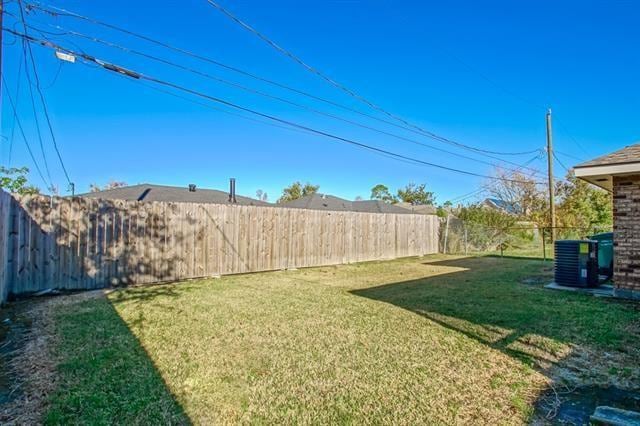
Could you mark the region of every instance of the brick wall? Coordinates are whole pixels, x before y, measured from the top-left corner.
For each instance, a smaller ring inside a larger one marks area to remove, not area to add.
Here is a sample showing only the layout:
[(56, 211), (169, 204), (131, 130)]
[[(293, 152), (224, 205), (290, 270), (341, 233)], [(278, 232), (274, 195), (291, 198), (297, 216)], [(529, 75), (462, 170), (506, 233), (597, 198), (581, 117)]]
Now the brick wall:
[(614, 282), (617, 295), (624, 297), (640, 298), (640, 175), (620, 177), (613, 176), (613, 204), (614, 226)]

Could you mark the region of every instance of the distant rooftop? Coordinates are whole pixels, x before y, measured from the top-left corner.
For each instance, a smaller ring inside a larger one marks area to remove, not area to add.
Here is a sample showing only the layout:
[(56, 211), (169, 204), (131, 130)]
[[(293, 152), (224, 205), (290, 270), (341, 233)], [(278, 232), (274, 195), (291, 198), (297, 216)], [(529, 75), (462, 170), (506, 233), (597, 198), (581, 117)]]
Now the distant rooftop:
[(483, 203), (488, 206), (497, 210), (500, 210), (506, 213), (511, 214), (521, 214), (521, 209), (519, 205), (520, 204), (507, 202), (507, 201), (495, 198), (486, 198)]
[(432, 205), (413, 204), (406, 202), (400, 202), (393, 205), (410, 211), (416, 214), (426, 214), (426, 215), (430, 214), (434, 215), (437, 214), (437, 207)]
[(349, 211), (369, 213), (383, 213), (406, 214), (411, 214), (412, 211), (378, 200), (351, 201), (330, 195), (317, 193), (291, 201), (278, 204), (282, 207), (308, 209), (314, 210), (337, 211)]
[[(181, 187), (147, 184), (147, 183), (82, 194), (78, 196), (88, 198), (117, 200), (138, 201), (179, 202), (198, 203), (231, 204), (228, 192), (211, 189), (203, 189), (196, 187), (194, 192), (187, 187)], [(236, 195), (236, 205), (271, 206), (271, 204), (250, 198)]]

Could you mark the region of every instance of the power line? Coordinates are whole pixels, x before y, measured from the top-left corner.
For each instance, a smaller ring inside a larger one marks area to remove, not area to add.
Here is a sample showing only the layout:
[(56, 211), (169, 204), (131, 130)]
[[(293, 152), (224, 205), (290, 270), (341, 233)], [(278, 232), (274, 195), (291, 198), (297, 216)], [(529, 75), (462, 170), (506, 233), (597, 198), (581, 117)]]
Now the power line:
[(125, 81), (136, 83), (144, 87), (166, 95), (170, 96), (213, 110), (234, 116), (250, 121), (265, 125), (288, 130), (289, 131), (295, 131), (307, 134), (310, 132), (308, 132), (282, 125), (250, 117), (220, 108), (218, 108), (212, 105), (192, 99), (164, 89), (159, 88), (136, 79), (127, 78), (125, 75), (121, 76), (127, 80)]
[(21, 40), (22, 46), (25, 69), (25, 77), (27, 81), (28, 91), (33, 113), (35, 126), (44, 165), (45, 172), (50, 182), (53, 182), (50, 171), (47, 159), (40, 127), (40, 121), (38, 117), (34, 94), (33, 91), (33, 83), (32, 83), (28, 68), (28, 58), (26, 50), (28, 42), (24, 40)]
[[(497, 89), (516, 99), (537, 109), (547, 109), (543, 105), (539, 104), (519, 95), (516, 93), (502, 86), (461, 59), (453, 55), (450, 55), (455, 59), (461, 63)], [(576, 146), (582, 150), (585, 154), (589, 155), (583, 146), (573, 136), (563, 124), (562, 120), (559, 120), (555, 117), (556, 122), (567, 136), (573, 141)], [(553, 152), (553, 156), (558, 163), (568, 174), (571, 170), (557, 157), (557, 153), (579, 161), (584, 161), (584, 159), (554, 150)]]
[[(455, 199), (448, 200), (453, 203), (463, 201), (467, 199), (481, 194), (485, 192), (489, 191), (489, 185), (482, 185), (481, 187), (475, 190), (470, 192), (454, 198)], [(537, 159), (542, 157), (539, 155), (535, 156), (526, 162), (521, 165), (521, 169), (528, 168), (527, 166)], [(528, 176), (531, 177), (532, 175)]]
[[(547, 108), (540, 104), (524, 97), (506, 88), (473, 67), (458, 57), (453, 55), (449, 55), (456, 60), (500, 91), (521, 102), (540, 110), (546, 110)], [(568, 130), (566, 126), (563, 125), (563, 121), (559, 120), (557, 116), (554, 116), (555, 120), (565, 135), (569, 137), (574, 144), (589, 157), (590, 155), (587, 151)], [(584, 161), (584, 159), (573, 156), (569, 154), (560, 153), (566, 156), (580, 161)], [(565, 170), (569, 171), (569, 169), (563, 165), (557, 157), (556, 159)], [(557, 151), (554, 149), (554, 158)]]
[[(7, 167), (10, 167), (14, 141), (17, 113), (17, 108), (19, 104), (19, 97), (20, 91), (21, 77), (23, 66), (23, 61), (18, 59), (18, 67), (16, 89), (16, 108), (14, 112), (10, 135), (9, 144), (9, 150), (7, 160)], [(20, 39), (17, 36), (16, 41)]]
[(412, 161), (416, 163), (438, 168), (463, 174), (479, 177), (511, 181), (516, 180), (503, 179), (449, 167), (417, 159), (373, 146), (327, 132), (319, 130), (271, 115), (267, 114), (215, 97), (170, 82), (139, 74), (140, 78), (160, 84), (198, 96), (247, 112), (278, 122), (302, 129), (310, 132), (372, 151), (388, 155), (400, 159)]
[(487, 187), (483, 187), (449, 200), (448, 201), (452, 203), (460, 202), (472, 197), (476, 196), (488, 191)]
[(571, 169), (566, 166), (564, 164), (557, 156), (555, 153), (556, 152), (553, 152), (553, 156), (560, 166), (565, 169), (565, 171), (569, 173)]
[(21, 123), (17, 114), (17, 110), (10, 92), (9, 87), (4, 76), (2, 76), (2, 81), (5, 86), (6, 90), (6, 96), (13, 111), (16, 123), (19, 129), (26, 147), (35, 167), (37, 172), (42, 180), (46, 186), (50, 185), (52, 188), (53, 184), (53, 181), (48, 184), (41, 170), (30, 146)]
[[(210, 74), (169, 60), (92, 36), (81, 33), (55, 25), (54, 28), (64, 32), (55, 35), (70, 35), (82, 38), (114, 48), (164, 64), (177, 68), (244, 91), (271, 99), (306, 110), (316, 114), (331, 118), (337, 120), (388, 136), (401, 140), (455, 156), (495, 167), (503, 167), (498, 164), (478, 159), (423, 143), (414, 139), (409, 138), (348, 119), (295, 102), (288, 99), (266, 93)], [(499, 158), (491, 155), (486, 154), (484, 155), (495, 160), (517, 166), (517, 163)], [(37, 31), (41, 31), (40, 29), (30, 26)], [(530, 169), (537, 174), (538, 170)], [(506, 168), (506, 169), (514, 171), (514, 169)]]
[(32, 42), (48, 48), (61, 51), (78, 57), (85, 61), (95, 63), (105, 69), (136, 79), (144, 80), (168, 87), (218, 103), (245, 112), (302, 130), (362, 148), (372, 152), (384, 154), (398, 159), (411, 161), (415, 163), (462, 174), (496, 180), (515, 182), (525, 182), (520, 180), (495, 177), (458, 169), (429, 162), (400, 154), (337, 135), (284, 119), (233, 103), (229, 101), (194, 90), (184, 86), (137, 72), (99, 59), (84, 53), (79, 53), (63, 47), (49, 41), (36, 39), (28, 35), (5, 29), (5, 30)]
[[(248, 120), (254, 122), (290, 131), (294, 131), (306, 134), (312, 134), (311, 132), (287, 126), (249, 117), (220, 108), (217, 108), (209, 104), (203, 103), (179, 94), (147, 84), (137, 79), (133, 79), (121, 74), (116, 74), (124, 78), (128, 81), (136, 83), (142, 86), (161, 93), (184, 100), (188, 102), (221, 112)], [(410, 164), (415, 165), (415, 163), (411, 161), (396, 159), (397, 161), (401, 161)], [(380, 155), (389, 158), (393, 158), (381, 153)]]
[[(533, 107), (539, 110), (545, 110), (549, 109), (540, 104), (522, 96), (515, 92), (503, 86), (468, 63), (460, 58), (448, 52), (447, 55), (464, 65), (468, 70), (477, 75), (498, 90), (523, 103)], [(567, 136), (569, 137), (576, 146), (588, 156), (591, 156), (579, 141), (572, 135), (562, 121), (555, 117), (556, 122)], [(584, 159), (577, 159), (580, 161), (584, 161)]]
[[(543, 105), (526, 98), (501, 85), (458, 57), (450, 54), (450, 56), (465, 66), (471, 71), (476, 74), (495, 88), (500, 91), (523, 103), (533, 107), (539, 110), (548, 110)], [(575, 138), (563, 123), (564, 122), (556, 116), (554, 116), (555, 121), (559, 126), (565, 135), (584, 153), (588, 156), (592, 156), (576, 138)], [(585, 160), (575, 157), (580, 161), (584, 161)]]
[[(452, 57), (483, 79), (500, 91), (523, 103), (527, 104), (539, 110), (546, 110), (549, 109), (540, 104), (524, 97), (504, 87), (493, 80), (461, 59), (453, 55), (449, 55)], [(580, 150), (588, 156), (591, 156), (584, 147), (569, 131), (566, 126), (563, 125), (563, 121), (556, 116), (553, 116), (556, 122), (562, 130)], [(581, 158), (579, 161), (583, 161)]]
[(499, 84), (491, 78), (486, 75), (468, 63), (457, 56), (450, 53), (446, 53), (450, 56), (463, 65), (469, 70), (477, 75), (498, 90), (523, 103), (538, 109), (547, 111), (547, 108), (540, 104), (522, 96), (507, 88)]
[(563, 155), (563, 156), (579, 161), (585, 161), (585, 159), (583, 158), (578, 157), (574, 155), (566, 153), (556, 150), (554, 150), (554, 153)]
[(327, 82), (355, 99), (397, 121), (417, 130), (423, 134), (441, 141), (463, 148), (479, 152), (498, 155), (524, 155), (537, 152), (537, 150), (522, 152), (504, 152), (492, 151), (470, 146), (438, 135), (410, 122), (395, 114), (388, 111), (328, 76), (316, 68), (308, 64), (299, 57), (283, 47), (279, 45), (268, 37), (223, 7), (213, 0), (205, 0), (211, 5), (243, 28), (255, 35), (276, 50), (300, 65), (308, 71), (318, 76)]
[(395, 123), (366, 113), (336, 102), (270, 79), (262, 77), (242, 69), (215, 60), (182, 48), (177, 47), (142, 34), (129, 30), (89, 17), (75, 13), (65, 9), (50, 5), (44, 6), (40, 3), (33, 3), (25, 2), (30, 7), (41, 11), (54, 17), (63, 16), (82, 20), (129, 35), (195, 59), (215, 65), (222, 68), (239, 74), (292, 92), (363, 116), (403, 129), (408, 130), (405, 126), (401, 126)]
[[(50, 134), (53, 144), (56, 153), (68, 184), (70, 188), (73, 188), (73, 184), (71, 181), (58, 146), (56, 138), (52, 125), (44, 95), (42, 91), (37, 71), (37, 69), (33, 53), (30, 44), (28, 44), (29, 52), (36, 82), (36, 89), (39, 95)], [(25, 33), (28, 37), (28, 32), (21, 0), (18, 0), (18, 6)]]
[(564, 126), (563, 121), (556, 118), (556, 122), (560, 125), (560, 127), (563, 131), (572, 141), (587, 157), (591, 157), (591, 155), (578, 141), (568, 130), (566, 126)]
[[(84, 34), (55, 25), (49, 25), (64, 33), (56, 33), (57, 36), (66, 35), (71, 35), (79, 37), (114, 48), (168, 65), (181, 69), (212, 80), (227, 85), (255, 94), (272, 99), (310, 111), (314, 113), (328, 117), (389, 136), (445, 153), (496, 167), (500, 167), (496, 164), (428, 145), (421, 142), (392, 133), (357, 122), (298, 103), (235, 83), (183, 65), (152, 55), (92, 36)], [(513, 162), (485, 154), (486, 156), (502, 162), (518, 166), (518, 164)], [(38, 31), (43, 32), (38, 28), (30, 26), (29, 27)]]
[(51, 89), (56, 83), (63, 67), (64, 62), (63, 61), (59, 61), (59, 65), (51, 81), (44, 89), (45, 90)]
[(45, 6), (41, 3), (24, 2), (31, 8), (40, 10), (54, 17), (61, 16), (69, 17), (82, 20), (132, 36), (202, 61), (210, 63), (228, 70), (275, 86), (331, 105), (366, 117), (380, 122), (431, 138), (435, 140), (478, 153), (482, 155), (486, 154), (505, 155), (525, 155), (537, 152), (539, 150), (534, 150), (523, 152), (498, 152), (486, 150), (465, 145), (424, 130), (410, 124), (406, 124), (400, 125), (392, 121), (380, 118), (341, 104), (266, 78), (258, 76), (252, 73), (233, 66), (228, 65), (212, 59), (187, 50), (183, 49), (135, 32), (89, 17), (81, 15), (71, 11), (54, 6), (49, 5)]

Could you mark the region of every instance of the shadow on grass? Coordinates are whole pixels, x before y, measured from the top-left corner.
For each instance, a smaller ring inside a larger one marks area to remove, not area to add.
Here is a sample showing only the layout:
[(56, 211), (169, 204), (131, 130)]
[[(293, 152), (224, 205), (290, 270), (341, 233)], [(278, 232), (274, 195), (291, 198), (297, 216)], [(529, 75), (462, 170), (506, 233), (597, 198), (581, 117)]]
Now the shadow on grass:
[[(636, 347), (638, 336), (629, 331), (638, 317), (638, 305), (600, 299), (583, 294), (554, 292), (537, 285), (522, 284), (522, 279), (529, 277), (550, 275), (539, 259), (511, 258), (497, 256), (485, 256), (428, 262), (423, 265), (452, 268), (451, 273), (350, 291), (355, 295), (391, 304), (420, 315), (446, 328), (462, 334), (534, 368), (553, 380), (558, 368), (562, 368), (575, 345), (583, 345), (600, 350), (624, 352)], [(552, 388), (541, 392), (536, 407)]]
[(59, 382), (57, 390), (51, 399), (51, 405), (44, 419), (46, 424), (160, 424), (187, 425), (191, 423), (184, 411), (171, 392), (148, 354), (126, 324), (120, 317), (108, 299), (103, 296), (79, 301), (60, 308), (56, 315), (58, 342), (56, 351), (61, 360), (58, 370)]
[[(553, 364), (561, 361), (569, 344), (584, 344), (611, 349), (628, 345), (633, 337), (626, 328), (638, 315), (631, 306), (610, 302), (579, 294), (564, 294), (543, 289), (538, 285), (526, 285), (518, 282), (526, 277), (543, 274), (540, 260), (486, 257), (449, 259), (423, 263), (426, 268), (431, 266), (443, 271), (440, 275), (351, 291), (355, 295), (398, 306), (464, 335), (529, 365)], [(64, 361), (60, 368), (61, 384), (46, 420), (51, 424), (81, 423), (86, 424), (120, 423), (149, 424), (189, 424), (189, 419), (169, 389), (151, 358), (128, 328), (137, 321), (144, 322), (143, 311), (130, 323), (125, 323), (110, 303), (130, 302), (156, 306), (167, 310), (167, 314), (175, 314), (171, 299), (190, 289), (187, 284), (180, 286), (158, 286), (128, 289), (111, 295), (112, 302), (104, 298), (85, 300), (69, 306), (58, 313), (60, 348)]]
[(524, 277), (545, 274), (540, 260), (520, 258), (515, 262), (510, 258), (484, 256), (428, 262), (424, 265), (454, 268), (451, 273), (363, 289), (353, 290), (352, 294), (392, 304), (404, 308), (522, 360), (531, 361), (552, 359), (563, 344), (586, 344), (606, 348), (621, 347), (632, 339), (625, 327), (632, 322), (637, 312), (632, 306), (579, 294), (554, 292), (544, 289), (539, 285), (525, 285), (520, 282)]

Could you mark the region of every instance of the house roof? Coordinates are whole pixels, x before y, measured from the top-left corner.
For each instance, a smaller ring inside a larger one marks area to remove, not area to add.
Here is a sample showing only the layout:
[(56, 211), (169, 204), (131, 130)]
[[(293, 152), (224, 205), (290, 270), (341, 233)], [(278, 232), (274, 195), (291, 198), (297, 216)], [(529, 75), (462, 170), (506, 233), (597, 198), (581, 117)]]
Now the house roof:
[[(189, 187), (179, 187), (149, 184), (139, 184), (78, 195), (85, 198), (108, 199), (135, 201), (183, 202), (196, 203), (233, 204), (229, 202), (229, 193), (217, 190), (196, 188), (195, 192), (189, 191)], [(270, 206), (272, 204), (250, 198), (236, 195), (237, 205)]]
[(574, 166), (574, 168), (581, 168), (597, 166), (635, 163), (640, 162), (640, 143), (631, 145), (609, 154), (601, 156), (589, 161)]
[(640, 174), (640, 143), (636, 143), (614, 152), (574, 166), (574, 170), (575, 176), (587, 181), (604, 189), (612, 191), (612, 176), (621, 176), (635, 174)]
[(520, 207), (517, 203), (515, 204), (500, 199), (494, 198), (486, 198), (483, 203), (488, 206), (497, 210), (500, 210), (506, 213), (511, 214), (520, 214)]
[(359, 212), (382, 213), (389, 213), (400, 214), (413, 213), (393, 204), (386, 203), (380, 200), (363, 200), (361, 201), (353, 201), (352, 203), (354, 210)]
[(346, 200), (341, 198), (325, 194), (320, 194), (316, 193), (279, 204), (283, 207), (294, 208), (299, 208), (319, 210), (346, 211), (351, 211), (351, 201)]
[(406, 214), (411, 214), (411, 211), (377, 200), (351, 201), (330, 195), (316, 193), (297, 199), (279, 204), (283, 207), (292, 208), (298, 208), (315, 210), (336, 211), (350, 211), (370, 213), (383, 213)]
[(437, 214), (437, 208), (432, 205), (416, 205), (406, 202), (399, 202), (393, 205), (410, 211), (413, 213), (418, 214), (433, 215)]

